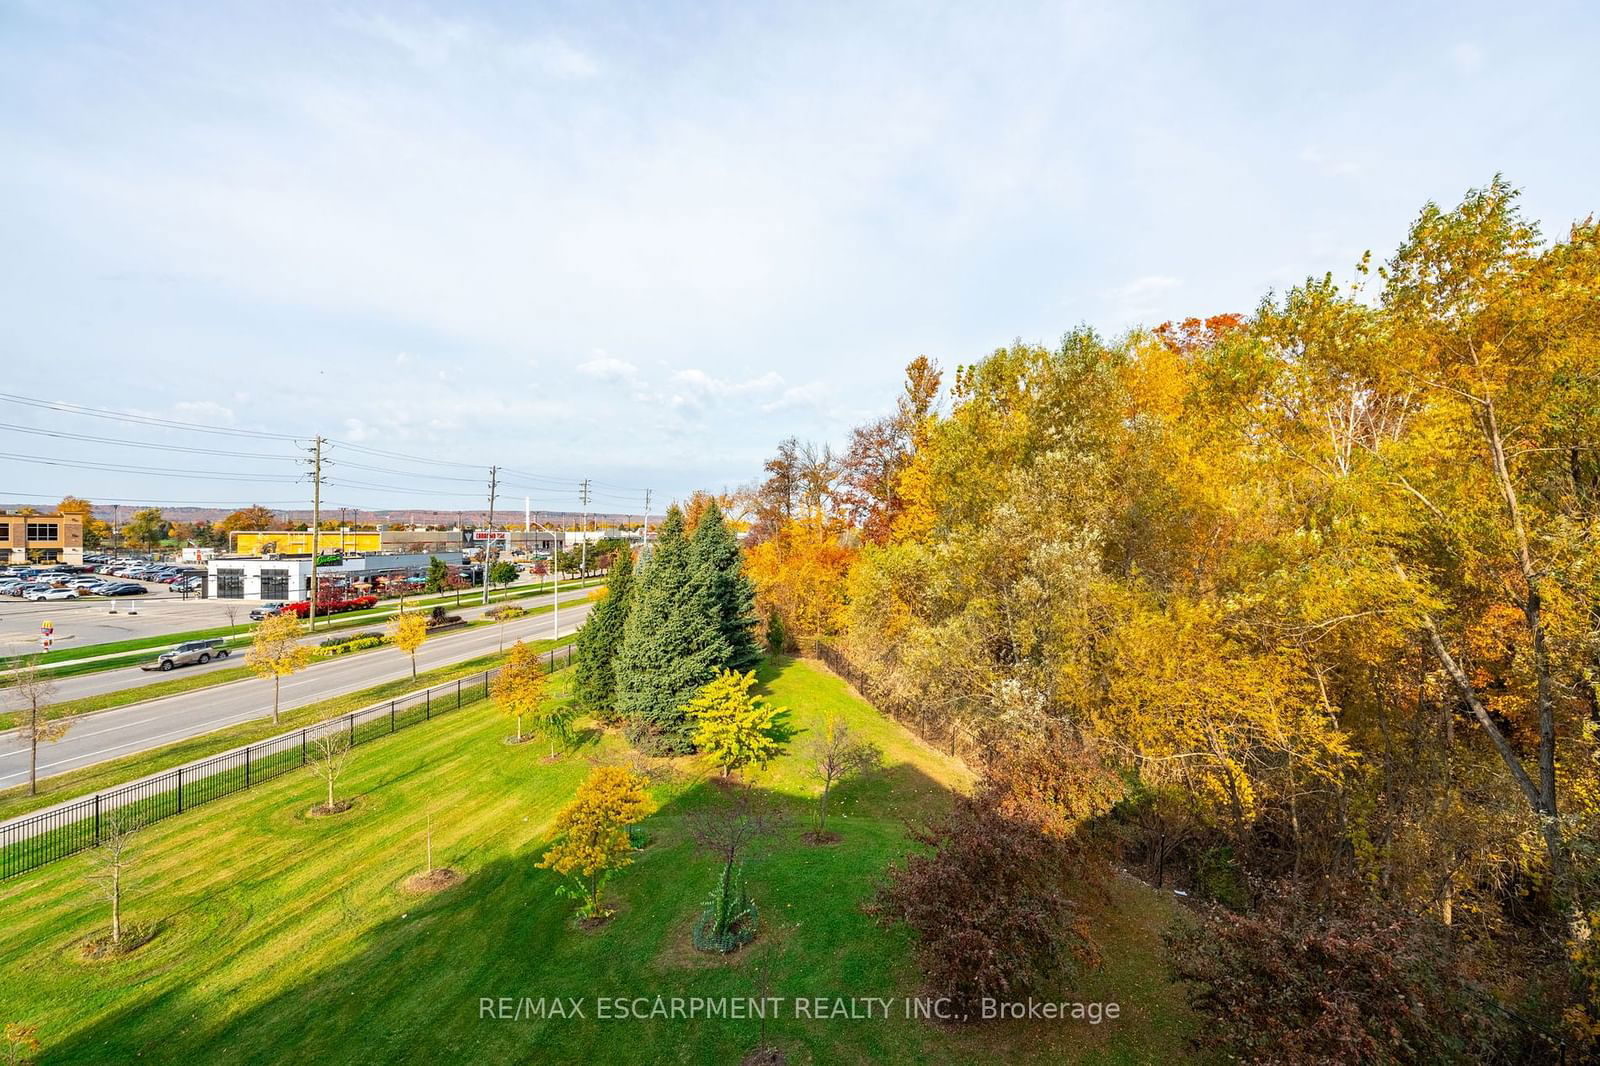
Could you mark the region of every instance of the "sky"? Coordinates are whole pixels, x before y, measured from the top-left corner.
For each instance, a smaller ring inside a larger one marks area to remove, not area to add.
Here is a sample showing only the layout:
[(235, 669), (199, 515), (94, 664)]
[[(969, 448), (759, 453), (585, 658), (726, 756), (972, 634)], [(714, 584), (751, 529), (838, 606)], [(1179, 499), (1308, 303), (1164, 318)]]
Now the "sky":
[[(685, 4), (157, 3), (0, 0), (0, 500), (89, 498), (178, 503), (291, 503), (309, 493), (294, 461), (312, 435), (331, 437), (329, 501), (354, 506), (474, 507), (491, 463), (513, 469), (505, 492), (546, 508), (578, 507), (576, 479), (593, 479), (596, 505), (621, 510), (750, 481), (783, 436), (842, 442), (851, 425), (889, 410), (905, 363), (922, 353), (951, 369), (1017, 339), (1048, 344), (1084, 322), (1112, 335), (1167, 319), (1253, 309), (1266, 293), (1328, 271), (1346, 279), (1364, 250), (1387, 256), (1426, 200), (1449, 204), (1503, 172), (1549, 236), (1599, 207), (1600, 6), (1592, 4)], [(15, 403), (14, 396), (275, 436), (209, 434)]]

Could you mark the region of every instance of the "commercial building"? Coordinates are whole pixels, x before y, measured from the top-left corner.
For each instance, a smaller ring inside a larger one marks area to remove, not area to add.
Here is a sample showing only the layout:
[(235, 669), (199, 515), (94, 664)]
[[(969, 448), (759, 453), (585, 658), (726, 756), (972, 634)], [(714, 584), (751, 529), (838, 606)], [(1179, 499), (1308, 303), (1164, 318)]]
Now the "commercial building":
[[(550, 555), (560, 546), (565, 551), (583, 542), (622, 537), (637, 539), (637, 531), (624, 531), (614, 528), (555, 531), (539, 528), (524, 530), (516, 523), (496, 531), (467, 529), (324, 529), (315, 540), (321, 552), (342, 554), (426, 552), (478, 550), (491, 538), (503, 549), (517, 556)], [(249, 530), (230, 533), (229, 554), (244, 556), (307, 555), (313, 551), (313, 534), (308, 530)]]
[(24, 563), (58, 563), (81, 564), (83, 560), (83, 531), (84, 515), (79, 513), (23, 514), (0, 513), (0, 561), (13, 564)]
[[(443, 530), (408, 529), (404, 530), (341, 529), (323, 531), (314, 538), (321, 551), (346, 554), (385, 552), (414, 552), (460, 550), (463, 540), (463, 532), (457, 529)], [(307, 530), (251, 530), (230, 533), (230, 553), (245, 556), (310, 554), (313, 549), (313, 533)]]
[[(292, 602), (308, 600), (313, 560), (308, 554), (275, 558), (253, 557), (221, 557), (208, 560), (205, 594), (213, 599), (273, 602)], [(432, 559), (437, 558), (452, 568), (461, 566), (464, 558), (459, 550), (421, 553), (380, 553), (323, 560), (315, 569), (324, 596), (351, 596), (382, 593), (387, 586), (426, 574)]]

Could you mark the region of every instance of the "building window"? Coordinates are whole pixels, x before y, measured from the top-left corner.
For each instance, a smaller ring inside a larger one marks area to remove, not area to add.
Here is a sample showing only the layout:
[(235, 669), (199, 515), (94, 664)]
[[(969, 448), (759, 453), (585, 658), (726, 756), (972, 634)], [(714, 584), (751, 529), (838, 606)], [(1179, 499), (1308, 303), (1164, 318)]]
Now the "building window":
[(244, 595), (244, 573), (242, 569), (218, 569), (217, 574), (217, 594), (218, 598), (242, 599)]
[(287, 569), (261, 569), (260, 574), (261, 598), (267, 600), (281, 601), (289, 599), (289, 574)]
[(4, 522), (0, 522), (0, 541), (9, 541), (10, 537), (10, 525)]
[(26, 528), (26, 537), (28, 541), (54, 541), (59, 540), (59, 527), (57, 523), (37, 523), (29, 522)]

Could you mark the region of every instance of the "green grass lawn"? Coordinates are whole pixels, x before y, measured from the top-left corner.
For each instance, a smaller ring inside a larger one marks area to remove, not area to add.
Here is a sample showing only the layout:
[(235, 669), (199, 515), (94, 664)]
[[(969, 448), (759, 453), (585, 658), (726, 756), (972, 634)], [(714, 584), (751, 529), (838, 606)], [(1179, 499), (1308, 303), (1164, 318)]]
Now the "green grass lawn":
[[(154, 940), (118, 961), (81, 962), (77, 945), (104, 929), (108, 916), (78, 856), (0, 885), (0, 1021), (38, 1025), (45, 1062), (333, 1063), (450, 1062), (734, 1063), (758, 1041), (756, 1020), (598, 1020), (595, 996), (908, 996), (919, 981), (905, 931), (880, 928), (860, 910), (889, 862), (908, 848), (903, 822), (936, 809), (969, 780), (963, 768), (878, 716), (836, 679), (801, 661), (763, 669), (767, 690), (807, 730), (839, 712), (885, 747), (885, 771), (840, 789), (835, 808), (840, 845), (813, 848), (789, 830), (746, 866), (764, 924), (756, 942), (728, 959), (701, 956), (689, 945), (689, 929), (713, 881), (713, 864), (687, 841), (685, 815), (720, 796), (699, 760), (680, 760), (655, 787), (661, 810), (645, 823), (653, 841), (609, 889), (618, 916), (596, 931), (579, 930), (552, 874), (535, 868), (551, 819), (595, 762), (627, 759), (621, 740), (607, 732), (551, 763), (542, 744), (504, 745), (511, 724), (491, 704), (468, 708), (357, 749), (340, 791), (357, 799), (353, 812), (330, 820), (305, 817), (322, 784), (301, 771), (144, 830), (128, 888), (124, 917), (160, 928)], [(792, 1062), (1163, 1062), (1181, 1059), (1192, 1021), (1160, 974), (1158, 937), (1167, 905), (1139, 885), (1117, 882), (1094, 914), (1106, 965), (1069, 998), (1115, 998), (1126, 1015), (1096, 1027), (1068, 1022), (954, 1028), (903, 1019), (795, 1020), (790, 1006), (767, 1029)], [(589, 1018), (500, 1021), (479, 1017), (482, 997), (586, 997)], [(436, 861), (465, 873), (465, 883), (432, 897), (407, 897), (399, 886), (423, 864), (422, 837), (431, 815)], [(813, 787), (795, 756), (785, 756), (757, 780), (803, 819)]]

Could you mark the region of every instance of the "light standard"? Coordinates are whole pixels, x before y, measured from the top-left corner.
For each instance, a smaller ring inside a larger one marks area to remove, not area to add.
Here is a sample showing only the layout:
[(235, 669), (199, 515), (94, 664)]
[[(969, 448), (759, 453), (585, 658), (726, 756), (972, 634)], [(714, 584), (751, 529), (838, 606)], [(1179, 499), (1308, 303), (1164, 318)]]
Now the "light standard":
[(541, 523), (532, 522), (531, 525), (552, 534), (552, 572), (554, 577), (552, 641), (559, 637), (559, 590), (560, 534)]

